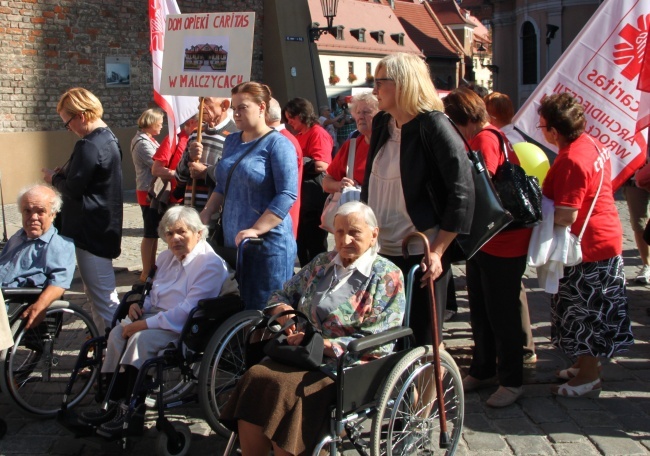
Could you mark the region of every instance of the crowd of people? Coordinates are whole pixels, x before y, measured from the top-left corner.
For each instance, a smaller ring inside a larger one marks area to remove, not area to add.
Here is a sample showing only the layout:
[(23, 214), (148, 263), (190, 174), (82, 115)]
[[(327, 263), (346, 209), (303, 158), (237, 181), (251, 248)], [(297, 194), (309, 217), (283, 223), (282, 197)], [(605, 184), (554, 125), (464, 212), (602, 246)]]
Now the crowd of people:
[[(204, 98), (201, 126), (196, 115), (184, 119), (173, 151), (169, 138), (158, 144), (164, 113), (154, 108), (143, 112), (130, 148), (136, 172), (136, 193), (145, 228), (141, 248), (143, 281), (156, 264), (154, 288), (143, 309), (131, 308), (129, 324), (111, 330), (104, 369), (108, 375), (123, 366), (110, 410), (84, 416), (108, 437), (121, 430), (120, 413), (142, 361), (178, 338), (185, 317), (201, 298), (216, 296), (229, 276), (228, 267), (205, 237), (216, 222), (223, 237), (220, 247), (237, 248), (246, 238), (262, 238), (264, 242), (244, 251), (240, 274), (254, 279), (239, 285), (247, 309), (260, 309), (270, 315), (288, 309), (300, 309), (325, 336), (325, 365), (342, 355), (349, 340), (402, 324), (405, 310), (404, 279), (413, 265), (419, 264), (418, 285), (434, 279), (440, 341), (448, 296), (453, 295), (452, 256), (455, 237), (469, 232), (476, 207), (473, 180), (464, 140), (483, 155), (488, 172), (493, 176), (505, 161), (520, 163), (511, 145), (524, 139), (511, 125), (514, 109), (507, 95), (492, 93), (484, 97), (468, 87), (455, 89), (442, 100), (432, 82), (427, 64), (417, 56), (400, 53), (384, 57), (376, 67), (372, 92), (337, 98), (335, 109), (320, 106), (319, 117), (310, 101), (294, 97), (281, 106), (264, 83), (246, 82), (233, 87), (231, 98)], [(556, 374), (564, 382), (551, 390), (562, 397), (594, 397), (601, 392), (600, 359), (614, 357), (633, 343), (623, 278), (622, 231), (614, 203), (610, 162), (602, 159), (601, 145), (586, 134), (584, 109), (572, 96), (564, 94), (545, 97), (539, 109), (539, 129), (560, 151), (543, 183), (546, 225), (577, 235), (584, 230), (582, 263), (566, 267), (551, 301), (552, 342), (575, 362)], [(102, 119), (102, 104), (90, 91), (77, 87), (63, 94), (56, 108), (66, 128), (80, 138), (65, 165), (42, 173), (47, 184), (30, 187), (18, 197), (24, 225), (0, 254), (1, 286), (35, 286), (43, 288), (42, 298), (22, 316), (37, 325), (45, 308), (69, 286), (74, 252), (94, 320), (100, 331), (109, 326), (118, 301), (112, 262), (120, 253), (122, 222), (122, 151), (114, 134)], [(466, 262), (467, 288), (474, 345), (469, 370), (462, 383), (465, 391), (499, 385), (486, 402), (491, 407), (507, 407), (523, 395), (523, 364), (536, 362), (523, 279), (533, 227), (515, 227), (500, 232)], [(299, 454), (314, 446), (328, 418), (322, 412), (335, 394), (331, 379), (323, 373), (305, 371), (267, 360), (247, 371), (221, 416), (225, 424), (240, 433), (243, 454)], [(349, 187), (358, 188), (361, 200), (340, 205), (334, 223), (334, 251), (327, 252), (327, 232), (319, 226), (326, 198)], [(424, 287), (414, 286), (410, 321), (418, 344), (432, 344), (430, 313)], [(167, 212), (151, 205), (151, 187), (156, 178), (171, 186)], [(402, 257), (402, 238), (415, 231), (423, 232), (431, 245), (427, 256), (420, 245), (409, 245), (409, 259)], [(55, 253), (56, 262), (32, 252), (41, 242)], [(296, 394), (297, 384), (307, 381), (315, 394)], [(155, 259), (158, 236), (169, 248)], [(299, 332), (289, 335), (294, 345), (305, 335)], [(33, 262), (14, 264), (20, 254)], [(294, 274), (296, 257), (302, 269)]]

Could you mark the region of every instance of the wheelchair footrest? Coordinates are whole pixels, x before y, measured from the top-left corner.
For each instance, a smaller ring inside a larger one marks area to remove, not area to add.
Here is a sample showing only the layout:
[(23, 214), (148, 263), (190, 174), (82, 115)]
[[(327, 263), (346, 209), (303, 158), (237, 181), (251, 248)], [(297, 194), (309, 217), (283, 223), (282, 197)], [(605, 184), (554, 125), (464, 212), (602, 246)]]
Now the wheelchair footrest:
[(56, 420), (57, 424), (58, 424), (69, 432), (73, 433), (76, 438), (87, 437), (95, 435), (95, 430), (93, 426), (79, 419), (77, 414), (70, 410), (61, 410), (57, 413)]

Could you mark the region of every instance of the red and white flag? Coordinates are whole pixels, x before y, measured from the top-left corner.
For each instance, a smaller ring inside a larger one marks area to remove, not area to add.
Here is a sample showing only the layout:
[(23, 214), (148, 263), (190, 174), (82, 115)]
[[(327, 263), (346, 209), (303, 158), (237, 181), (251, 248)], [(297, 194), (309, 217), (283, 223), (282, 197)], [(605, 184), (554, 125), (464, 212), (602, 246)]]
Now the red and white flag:
[(650, 27), (650, 0), (605, 0), (516, 115), (513, 122), (518, 128), (537, 141), (555, 151), (556, 147), (545, 142), (543, 135), (536, 127), (539, 121), (537, 110), (542, 99), (547, 95), (564, 92), (571, 93), (583, 105), (587, 119), (586, 133), (599, 140), (610, 152), (612, 167), (612, 181), (615, 189), (623, 184), (646, 160), (647, 140), (642, 130), (650, 124), (650, 93), (641, 90), (650, 90), (650, 58), (643, 59), (648, 50), (646, 44)]
[(643, 54), (644, 56), (642, 64), (642, 68), (639, 76), (637, 88), (640, 92), (639, 114), (636, 127), (638, 132), (650, 126), (650, 44), (648, 41), (647, 37), (650, 32), (650, 27), (646, 27), (646, 35), (645, 48)]
[(198, 112), (199, 97), (189, 96), (181, 96), (161, 95), (160, 89), (163, 60), (165, 25), (167, 14), (181, 14), (176, 0), (149, 0), (150, 38), (150, 49), (152, 56), (154, 100), (168, 115), (168, 129), (173, 150), (176, 140), (176, 134), (179, 130), (181, 124)]

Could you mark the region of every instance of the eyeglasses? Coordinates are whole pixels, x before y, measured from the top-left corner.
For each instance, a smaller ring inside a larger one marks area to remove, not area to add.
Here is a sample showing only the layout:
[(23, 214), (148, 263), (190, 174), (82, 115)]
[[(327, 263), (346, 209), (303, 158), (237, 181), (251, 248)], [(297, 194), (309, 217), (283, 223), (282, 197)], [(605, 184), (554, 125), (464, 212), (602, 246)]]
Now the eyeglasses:
[(71, 131), (71, 127), (70, 129), (69, 125), (71, 122), (76, 116), (72, 116), (68, 121), (64, 123), (64, 128), (68, 130), (69, 131)]
[(547, 131), (551, 129), (549, 128), (553, 128), (546, 125), (538, 124), (537, 123), (536, 128), (539, 129), (543, 128), (547, 130)]
[(375, 78), (374, 81), (374, 87), (378, 89), (380, 89), (382, 85), (383, 82), (394, 82), (394, 80), (390, 78)]

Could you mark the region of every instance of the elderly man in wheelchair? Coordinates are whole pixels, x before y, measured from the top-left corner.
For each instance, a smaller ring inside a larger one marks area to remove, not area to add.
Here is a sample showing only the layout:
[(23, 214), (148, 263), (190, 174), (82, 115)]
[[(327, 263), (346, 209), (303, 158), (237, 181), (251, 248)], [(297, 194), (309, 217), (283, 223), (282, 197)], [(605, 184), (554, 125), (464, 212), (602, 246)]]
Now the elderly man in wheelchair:
[[(247, 355), (252, 358), (264, 339), (260, 331), (284, 332), (282, 345), (299, 346), (308, 336), (299, 321), (305, 318), (322, 333), (324, 355), (320, 366), (311, 368), (299, 367), (275, 350), (274, 335), (263, 348), (266, 358), (251, 366), (234, 387), (229, 400), (220, 411), (220, 422), (238, 435), (243, 456), (265, 456), (271, 448), (275, 456), (288, 455), (319, 454), (325, 447), (335, 455), (344, 431), (360, 454), (382, 454), (431, 454), (444, 447), (449, 455), (454, 453), (462, 426), (462, 388), (458, 369), (449, 355), (441, 350), (439, 359), (431, 346), (392, 351), (396, 341), (413, 335), (411, 329), (401, 326), (406, 321), (407, 301), (402, 273), (393, 263), (377, 255), (377, 221), (371, 209), (361, 202), (351, 202), (340, 206), (335, 219), (335, 234), (336, 251), (320, 255), (271, 296), (264, 312), (267, 318), (248, 332)], [(444, 420), (439, 421), (440, 406), (445, 403), (448, 413)], [(234, 433), (224, 454), (231, 454), (236, 438)], [(440, 373), (441, 385), (435, 386), (434, 367)], [(435, 430), (440, 430), (440, 444), (436, 440)], [(408, 276), (412, 283), (416, 268)]]
[(50, 416), (56, 413), (56, 408), (52, 406), (65, 386), (65, 380), (60, 374), (68, 358), (74, 358), (70, 351), (73, 344), (78, 351), (77, 341), (71, 342), (77, 335), (80, 340), (97, 332), (90, 318), (79, 308), (69, 303), (58, 300), (71, 285), (75, 266), (74, 244), (71, 240), (58, 234), (53, 222), (62, 205), (62, 200), (57, 191), (47, 185), (33, 185), (21, 191), (18, 196), (18, 207), (22, 217), (22, 228), (9, 239), (0, 255), (0, 279), (14, 345), (0, 352), (0, 387), (22, 413), (39, 416)]
[(177, 205), (166, 212), (159, 225), (159, 235), (167, 242), (169, 249), (161, 253), (156, 262), (157, 268), (150, 292), (146, 297), (142, 309), (139, 303), (131, 304), (120, 324), (115, 325), (108, 336), (106, 353), (101, 370), (110, 382), (103, 408), (82, 411), (78, 417), (80, 422), (95, 427), (98, 435), (111, 439), (124, 436), (123, 430), (127, 429), (129, 435), (136, 435), (142, 432), (144, 421), (145, 397), (148, 390), (143, 385), (142, 377), (147, 374), (148, 362), (158, 357), (160, 352), (178, 343), (189, 315), (193, 313), (200, 300), (221, 295), (222, 287), (233, 287), (231, 275), (225, 263), (214, 251), (206, 241), (207, 227), (202, 224), (196, 210)]
[(29, 288), (35, 300), (27, 308), (22, 311), (20, 317), (26, 321), (25, 329), (35, 328), (43, 321), (46, 309), (70, 287), (75, 267), (75, 254), (73, 240), (60, 235), (53, 224), (54, 220), (62, 205), (62, 199), (57, 191), (47, 185), (34, 185), (21, 191), (18, 196), (18, 205), (22, 218), (22, 228), (11, 237), (0, 254), (0, 282), (5, 297), (11, 299), (12, 296), (26, 294), (12, 290)]

